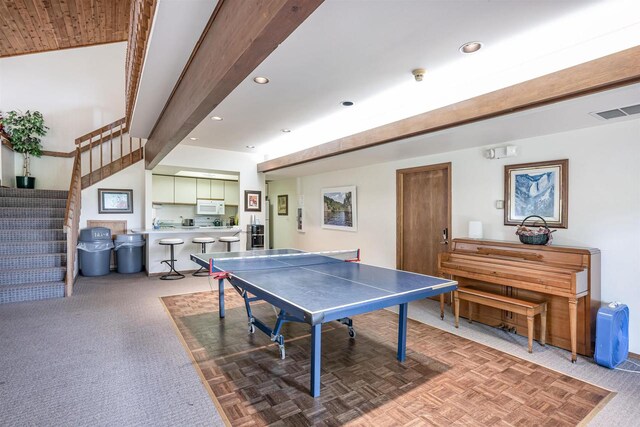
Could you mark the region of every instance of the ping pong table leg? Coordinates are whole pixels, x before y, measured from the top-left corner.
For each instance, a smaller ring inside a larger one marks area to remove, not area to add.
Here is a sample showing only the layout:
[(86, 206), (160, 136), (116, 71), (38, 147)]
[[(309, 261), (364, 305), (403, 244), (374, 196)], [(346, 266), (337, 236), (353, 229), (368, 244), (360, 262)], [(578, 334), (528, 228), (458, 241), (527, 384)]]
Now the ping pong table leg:
[(404, 303), (399, 305), (399, 316), (398, 339), (398, 343), (397, 358), (400, 362), (404, 362), (406, 357), (406, 335), (407, 325), (408, 303)]
[(310, 393), (312, 397), (318, 397), (320, 393), (321, 359), (321, 330), (322, 324), (311, 325), (311, 353), (310, 376)]
[(218, 281), (219, 293), (219, 315), (220, 319), (225, 317), (224, 296), (224, 279), (219, 279)]

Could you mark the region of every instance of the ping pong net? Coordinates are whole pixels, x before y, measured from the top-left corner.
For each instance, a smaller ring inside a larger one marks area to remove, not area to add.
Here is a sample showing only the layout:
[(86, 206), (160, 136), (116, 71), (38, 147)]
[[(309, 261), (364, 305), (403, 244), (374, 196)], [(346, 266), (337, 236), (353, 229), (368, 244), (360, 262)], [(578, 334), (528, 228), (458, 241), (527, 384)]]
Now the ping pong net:
[(355, 262), (360, 261), (360, 253), (359, 249), (353, 249), (351, 250), (328, 251), (316, 252), (300, 252), (240, 257), (230, 257), (212, 258), (210, 261), (210, 273), (216, 275), (215, 269), (225, 273), (232, 272), (249, 271), (308, 266), (324, 264), (347, 262)]

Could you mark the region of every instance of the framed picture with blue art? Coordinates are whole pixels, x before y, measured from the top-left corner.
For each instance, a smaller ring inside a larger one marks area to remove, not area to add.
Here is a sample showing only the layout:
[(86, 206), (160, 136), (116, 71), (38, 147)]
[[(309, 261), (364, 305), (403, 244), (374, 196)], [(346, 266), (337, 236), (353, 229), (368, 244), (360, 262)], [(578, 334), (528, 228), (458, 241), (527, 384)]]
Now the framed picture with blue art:
[(349, 231), (357, 231), (357, 217), (356, 186), (346, 186), (342, 187), (325, 188), (321, 190), (322, 204), (322, 228)]
[[(568, 159), (505, 166), (505, 180), (504, 184), (505, 200), (504, 225), (520, 225), (527, 216), (536, 215), (543, 217), (550, 228), (568, 228)], [(534, 225), (534, 221), (527, 221), (527, 225)]]

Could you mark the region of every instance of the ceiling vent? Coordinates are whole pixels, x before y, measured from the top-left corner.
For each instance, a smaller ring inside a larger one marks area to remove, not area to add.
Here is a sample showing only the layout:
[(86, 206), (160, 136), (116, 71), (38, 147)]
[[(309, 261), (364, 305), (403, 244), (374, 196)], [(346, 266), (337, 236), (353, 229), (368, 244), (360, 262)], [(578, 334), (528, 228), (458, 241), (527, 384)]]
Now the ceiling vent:
[(589, 114), (597, 118), (608, 120), (617, 118), (621, 117), (625, 117), (636, 114), (640, 114), (640, 104), (609, 110), (598, 112), (593, 112)]

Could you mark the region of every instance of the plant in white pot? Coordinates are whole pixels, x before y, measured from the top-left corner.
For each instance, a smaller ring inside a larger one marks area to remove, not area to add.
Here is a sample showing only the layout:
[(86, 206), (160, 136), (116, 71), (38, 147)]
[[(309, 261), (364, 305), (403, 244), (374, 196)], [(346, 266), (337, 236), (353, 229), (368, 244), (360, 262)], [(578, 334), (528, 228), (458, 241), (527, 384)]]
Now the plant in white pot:
[(23, 176), (16, 176), (16, 186), (19, 188), (35, 188), (35, 178), (30, 175), (30, 156), (40, 157), (42, 153), (41, 137), (45, 136), (49, 128), (44, 125), (44, 119), (42, 114), (38, 111), (21, 113), (16, 111), (10, 111), (2, 120), (5, 130), (8, 135), (13, 146), (14, 151), (23, 155), (24, 159), (23, 168)]

